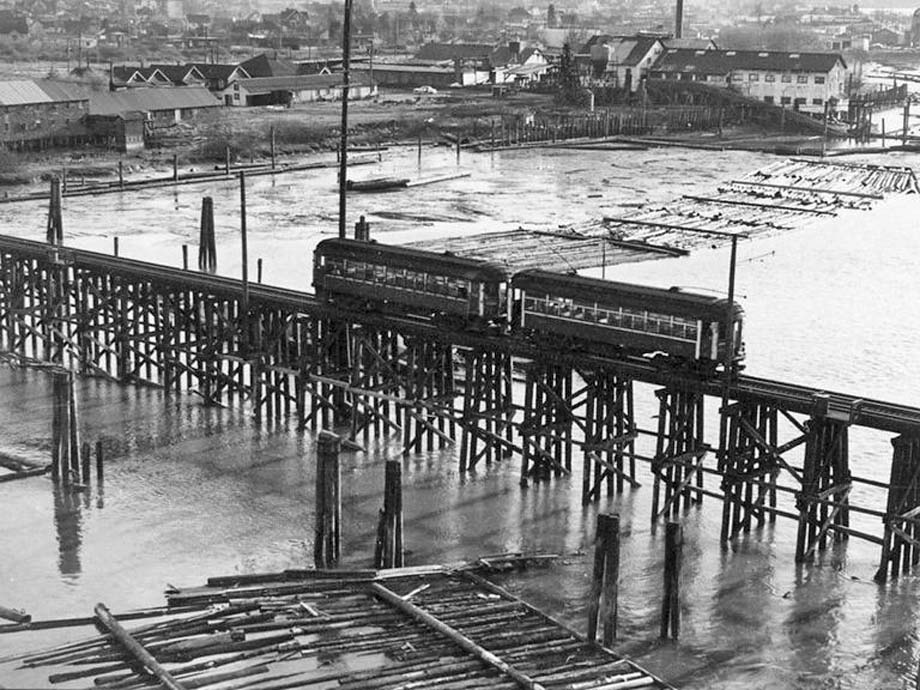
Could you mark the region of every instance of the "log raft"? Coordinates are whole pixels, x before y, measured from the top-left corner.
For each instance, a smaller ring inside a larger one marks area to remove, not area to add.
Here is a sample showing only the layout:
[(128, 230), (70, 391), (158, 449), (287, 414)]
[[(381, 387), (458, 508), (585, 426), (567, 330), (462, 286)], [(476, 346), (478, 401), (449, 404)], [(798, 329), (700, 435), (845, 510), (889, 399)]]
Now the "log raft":
[(907, 194), (920, 192), (916, 176), (909, 168), (794, 159), (776, 162), (742, 177), (722, 182), (712, 193), (683, 195), (664, 204), (623, 204), (624, 212), (581, 224), (553, 229), (525, 229), (415, 242), (412, 247), (433, 251), (442, 251), (505, 265), (513, 272), (536, 268), (563, 272), (687, 254), (699, 248), (728, 242), (733, 235), (748, 237), (773, 234), (801, 227), (817, 218), (835, 217), (846, 211), (868, 210), (889, 194)]
[[(411, 681), (417, 687), (458, 687), (583, 689), (668, 688), (672, 686), (631, 661), (588, 639), (474, 573), (475, 564), (350, 571), (309, 570), (213, 578), (204, 587), (170, 588), (166, 601), (179, 612), (129, 630), (106, 627), (112, 633), (0, 660), (0, 675), (8, 664), (49, 668), (49, 682), (83, 679), (96, 685), (130, 687), (149, 682), (149, 675), (138, 669), (138, 660), (170, 688), (190, 688), (239, 679), (251, 690), (320, 687), (395, 689)], [(360, 654), (360, 668), (350, 666), (348, 658)], [(198, 612), (189, 613), (192, 601), (197, 601)]]

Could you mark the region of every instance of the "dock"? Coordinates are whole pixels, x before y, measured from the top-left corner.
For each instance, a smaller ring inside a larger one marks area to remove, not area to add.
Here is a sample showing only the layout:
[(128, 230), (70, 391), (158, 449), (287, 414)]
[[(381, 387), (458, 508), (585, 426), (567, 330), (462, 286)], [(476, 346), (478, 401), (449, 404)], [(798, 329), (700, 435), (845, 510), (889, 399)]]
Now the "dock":
[[(124, 631), (124, 636), (100, 635), (69, 644), (0, 660), (0, 666), (48, 667), (50, 684), (77, 681), (110, 687), (132, 687), (149, 682), (149, 675), (137, 672), (136, 659), (147, 658), (146, 667), (170, 688), (197, 688), (232, 680), (251, 690), (326, 687), (358, 689), (455, 688), (586, 690), (664, 689), (673, 687), (634, 662), (587, 638), (480, 575), (483, 563), (371, 570), (291, 570), (275, 573), (210, 578), (203, 587), (172, 588), (166, 593), (168, 606), (158, 620)], [(96, 618), (118, 620), (101, 604), (96, 607)]]

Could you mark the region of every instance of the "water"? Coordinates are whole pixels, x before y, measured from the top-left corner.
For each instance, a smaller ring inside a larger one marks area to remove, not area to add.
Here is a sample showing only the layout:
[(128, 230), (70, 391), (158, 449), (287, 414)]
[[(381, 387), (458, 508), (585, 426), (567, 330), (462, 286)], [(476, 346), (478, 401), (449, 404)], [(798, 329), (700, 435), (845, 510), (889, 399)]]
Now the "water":
[[(912, 576), (880, 588), (870, 580), (878, 564), (878, 547), (856, 541), (826, 553), (810, 568), (793, 566), (795, 526), (785, 519), (720, 551), (718, 540), (719, 507), (713, 500), (685, 516), (684, 612), (680, 644), (656, 643), (663, 532), (650, 529), (650, 478), (641, 467), (642, 488), (582, 509), (579, 476), (521, 490), (516, 460), (460, 476), (453, 453), (416, 455), (405, 462), (406, 544), (409, 564), (458, 560), (512, 550), (544, 550), (564, 554), (560, 564), (509, 577), (505, 585), (583, 630), (594, 522), (599, 511), (619, 511), (623, 526), (619, 648), (684, 688), (910, 688), (920, 652), (917, 632), (920, 590)], [(159, 392), (82, 379), (78, 384), (83, 426), (89, 439), (102, 438), (108, 458), (105, 484), (73, 497), (56, 495), (48, 478), (38, 478), (0, 485), (0, 604), (25, 608), (36, 617), (89, 615), (98, 600), (117, 610), (161, 604), (165, 584), (196, 585), (210, 575), (304, 566), (312, 561), (312, 439), (285, 423), (257, 428), (243, 410), (204, 409), (193, 396), (165, 399)], [(920, 308), (916, 303), (917, 198), (887, 201), (869, 213), (852, 212), (785, 235), (742, 242), (739, 249), (738, 291), (747, 313), (748, 372), (919, 406), (920, 361), (913, 355), (920, 337)], [(702, 191), (775, 160), (759, 154), (665, 150), (641, 152), (518, 152), (489, 156), (464, 155), (460, 168), (472, 177), (397, 193), (349, 197), (352, 214), (367, 213), (375, 235), (384, 241), (526, 227), (553, 228), (622, 212), (636, 202), (662, 202), (684, 193)], [(215, 197), (219, 269), (227, 275), (239, 275), (238, 192), (231, 182), (65, 201), (65, 235), (77, 246), (109, 252), (116, 235), (123, 255), (179, 265), (183, 242), (195, 246), (201, 196)], [(312, 246), (335, 231), (336, 190), (332, 171), (315, 171), (247, 181), (250, 258), (264, 257), (266, 282), (307, 289)], [(36, 458), (49, 457), (50, 381), (43, 373), (3, 370), (0, 376), (0, 451)], [(371, 557), (385, 460), (399, 449), (384, 444), (368, 453), (344, 456), (345, 562), (364, 567)], [(727, 249), (702, 251), (691, 257), (607, 268), (608, 278), (724, 291), (727, 280)], [(887, 436), (854, 429), (850, 446), (854, 474), (887, 480), (891, 451)], [(3, 232), (35, 238), (44, 236), (44, 205), (0, 206)], [(383, 164), (356, 169), (355, 177), (418, 173), (415, 150), (389, 151)], [(0, 637), (0, 654), (85, 635), (78, 630)], [(426, 149), (421, 176), (457, 170), (452, 153)], [(42, 684), (45, 674), (16, 674), (0, 665), (0, 684)], [(654, 413), (649, 388), (639, 387), (640, 414), (649, 427)], [(882, 494), (866, 492), (853, 500), (882, 509)], [(428, 221), (382, 220), (380, 213), (428, 216)], [(903, 155), (874, 161), (911, 165), (914, 157)]]

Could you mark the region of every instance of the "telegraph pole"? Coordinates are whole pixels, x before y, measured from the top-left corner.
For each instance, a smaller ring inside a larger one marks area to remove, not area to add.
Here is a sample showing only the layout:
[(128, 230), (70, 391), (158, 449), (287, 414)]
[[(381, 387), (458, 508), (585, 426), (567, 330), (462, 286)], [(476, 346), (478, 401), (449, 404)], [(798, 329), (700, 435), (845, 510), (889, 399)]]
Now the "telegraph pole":
[(348, 138), (347, 134), (348, 122), (347, 114), (350, 76), (350, 43), (352, 0), (345, 0), (343, 26), (343, 71), (342, 94), (341, 123), (341, 136), (339, 166), (339, 238), (346, 238), (346, 197), (347, 175), (347, 146)]

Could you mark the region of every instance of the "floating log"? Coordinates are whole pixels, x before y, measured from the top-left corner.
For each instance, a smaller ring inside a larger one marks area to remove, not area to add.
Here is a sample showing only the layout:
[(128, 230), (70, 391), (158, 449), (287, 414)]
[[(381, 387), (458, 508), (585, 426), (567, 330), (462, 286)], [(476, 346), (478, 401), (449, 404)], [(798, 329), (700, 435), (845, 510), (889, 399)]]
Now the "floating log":
[(169, 690), (184, 690), (182, 685), (172, 677), (170, 673), (164, 669), (154, 657), (128, 633), (114, 617), (103, 603), (98, 603), (94, 609), (96, 616), (100, 622), (125, 649), (139, 662), (146, 668)]
[(32, 616), (23, 611), (5, 607), (0, 605), (0, 618), (13, 621), (17, 623), (28, 623), (32, 620)]
[(0, 483), (21, 479), (43, 475), (48, 473), (51, 469), (50, 463), (48, 466), (16, 471), (6, 474), (0, 474)]
[(350, 191), (368, 192), (385, 191), (407, 187), (410, 181), (409, 178), (383, 177), (378, 177), (361, 180), (348, 180), (346, 183), (346, 189)]
[(469, 177), (472, 175), (468, 172), (462, 172), (458, 173), (416, 179), (408, 182), (407, 187), (415, 187), (442, 182)]
[(466, 651), (485, 663), (495, 668), (505, 675), (511, 677), (520, 687), (535, 690), (543, 690), (543, 686), (511, 666), (501, 659), (457, 631), (416, 606), (406, 601), (388, 589), (376, 583), (370, 586), (374, 594), (388, 604), (446, 637)]

